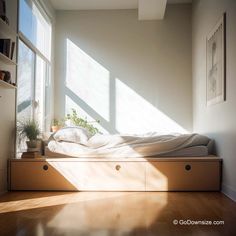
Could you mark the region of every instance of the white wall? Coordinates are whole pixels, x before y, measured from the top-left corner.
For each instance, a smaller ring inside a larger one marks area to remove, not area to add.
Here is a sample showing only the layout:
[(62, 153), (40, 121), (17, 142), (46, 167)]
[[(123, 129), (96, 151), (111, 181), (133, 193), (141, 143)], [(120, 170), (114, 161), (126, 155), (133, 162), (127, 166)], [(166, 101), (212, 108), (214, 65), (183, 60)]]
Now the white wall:
[[(85, 114), (89, 117), (101, 120), (101, 124), (109, 133), (120, 132), (134, 132), (138, 133), (157, 130), (179, 131), (183, 129), (192, 131), (191, 50), (191, 5), (187, 4), (168, 5), (164, 21), (138, 21), (137, 10), (85, 11), (56, 11), (55, 82), (55, 114), (57, 118), (62, 117), (73, 107), (80, 109), (81, 114)], [(81, 58), (88, 63), (81, 66)], [(86, 71), (82, 70), (87, 67)]]
[[(236, 91), (236, 81), (235, 77), (236, 73), (236, 68), (235, 64), (236, 60), (236, 29), (235, 25), (236, 21), (236, 1), (232, 0), (197, 0), (193, 2), (193, 15), (192, 19), (193, 23), (192, 32), (192, 53), (193, 89), (193, 116), (194, 132), (204, 133), (216, 140), (216, 153), (223, 158), (223, 181), (222, 190), (233, 199), (236, 200), (236, 173), (235, 169), (236, 165), (236, 159), (235, 155), (236, 151)], [(226, 101), (216, 105), (208, 107), (206, 105), (206, 37), (208, 33), (216, 23), (223, 13), (225, 11), (227, 15), (226, 24), (226, 59), (227, 63), (226, 68)]]

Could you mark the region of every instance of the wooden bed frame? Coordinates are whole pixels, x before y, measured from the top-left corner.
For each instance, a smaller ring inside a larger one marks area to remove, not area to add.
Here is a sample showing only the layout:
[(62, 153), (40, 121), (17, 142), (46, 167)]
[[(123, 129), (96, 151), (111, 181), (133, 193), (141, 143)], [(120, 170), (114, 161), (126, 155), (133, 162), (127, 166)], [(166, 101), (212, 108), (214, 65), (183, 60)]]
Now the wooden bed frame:
[(222, 160), (218, 157), (214, 156), (198, 157), (172, 157), (154, 158), (152, 157), (142, 158), (50, 158), (46, 156), (42, 158), (28, 159), (9, 159), (9, 190), (37, 190), (82, 191), (219, 191), (221, 179), (221, 166)]

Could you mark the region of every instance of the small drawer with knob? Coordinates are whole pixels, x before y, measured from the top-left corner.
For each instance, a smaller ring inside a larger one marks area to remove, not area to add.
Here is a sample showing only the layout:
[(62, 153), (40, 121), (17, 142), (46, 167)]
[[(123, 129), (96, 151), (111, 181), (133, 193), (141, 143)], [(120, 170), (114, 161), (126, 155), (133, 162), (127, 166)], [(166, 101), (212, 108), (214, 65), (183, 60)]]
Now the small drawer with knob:
[(56, 167), (45, 161), (34, 161), (24, 160), (20, 161), (10, 161), (10, 189), (13, 190), (76, 190), (76, 189), (71, 182), (67, 180), (65, 176), (63, 176), (63, 172), (56, 168)]
[(159, 161), (146, 163), (146, 190), (149, 191), (218, 191), (220, 187), (220, 161), (190, 161)]
[(89, 161), (91, 162), (86, 162), (78, 164), (77, 169), (77, 173), (74, 173), (74, 176), (76, 176), (78, 188), (82, 191), (116, 191), (145, 191), (145, 163), (137, 162), (124, 162), (102, 161), (96, 162)]

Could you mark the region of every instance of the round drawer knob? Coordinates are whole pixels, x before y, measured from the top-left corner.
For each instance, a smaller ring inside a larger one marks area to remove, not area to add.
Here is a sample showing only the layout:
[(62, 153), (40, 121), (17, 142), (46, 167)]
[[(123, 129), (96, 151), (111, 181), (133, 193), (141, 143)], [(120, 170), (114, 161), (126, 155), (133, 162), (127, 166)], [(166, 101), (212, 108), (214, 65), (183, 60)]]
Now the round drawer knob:
[(120, 165), (116, 165), (116, 167), (115, 167), (117, 171), (119, 171), (121, 167)]
[(48, 165), (44, 165), (43, 168), (45, 171), (48, 170)]
[(186, 166), (185, 164), (185, 170), (190, 171), (191, 169), (191, 165), (187, 164)]

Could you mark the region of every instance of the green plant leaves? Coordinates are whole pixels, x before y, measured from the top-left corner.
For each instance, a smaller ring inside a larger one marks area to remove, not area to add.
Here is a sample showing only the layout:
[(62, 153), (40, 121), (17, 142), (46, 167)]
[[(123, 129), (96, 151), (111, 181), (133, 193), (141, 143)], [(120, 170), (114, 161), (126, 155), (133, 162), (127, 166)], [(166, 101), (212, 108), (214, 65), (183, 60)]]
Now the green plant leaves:
[(31, 141), (32, 140), (37, 140), (38, 136), (39, 136), (40, 132), (39, 126), (37, 122), (33, 120), (29, 119), (28, 120), (22, 121), (18, 121), (18, 125), (17, 128), (20, 138), (27, 138)]
[[(67, 114), (66, 116), (66, 120), (67, 120), (71, 121), (74, 125), (82, 127), (86, 129), (93, 135), (97, 133), (99, 133), (99, 132), (98, 128), (95, 127), (91, 124), (92, 123), (87, 121), (87, 118), (83, 119), (84, 118), (79, 117), (75, 109), (72, 109), (72, 114)], [(101, 122), (99, 120), (95, 120), (97, 121), (93, 121), (99, 123)]]

